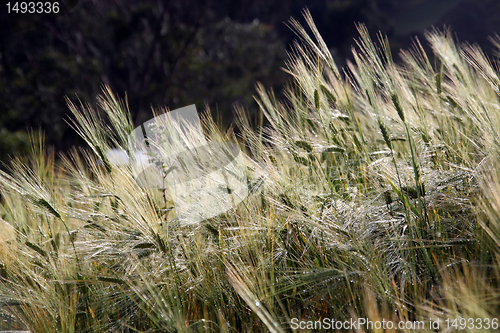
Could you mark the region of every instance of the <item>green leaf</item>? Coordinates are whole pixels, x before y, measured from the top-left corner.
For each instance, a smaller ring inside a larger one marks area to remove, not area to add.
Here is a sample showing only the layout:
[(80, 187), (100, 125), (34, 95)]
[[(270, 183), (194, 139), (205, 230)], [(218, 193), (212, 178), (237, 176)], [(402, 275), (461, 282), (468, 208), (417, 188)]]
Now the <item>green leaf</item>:
[(316, 255), (315, 260), (317, 267), (322, 267), (320, 260)]

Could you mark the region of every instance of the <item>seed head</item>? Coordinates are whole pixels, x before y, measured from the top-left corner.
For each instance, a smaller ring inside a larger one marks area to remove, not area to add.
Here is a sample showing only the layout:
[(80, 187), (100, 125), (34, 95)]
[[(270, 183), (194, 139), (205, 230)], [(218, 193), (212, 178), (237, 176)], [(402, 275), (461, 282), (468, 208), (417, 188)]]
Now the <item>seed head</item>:
[(388, 128), (385, 125), (379, 117), (378, 122), (382, 135), (387, 146), (392, 150), (392, 143), (390, 139)]
[(392, 100), (397, 112), (399, 116), (404, 123), (405, 119), (404, 115), (403, 110), (398, 97), (396, 94), (392, 94)]

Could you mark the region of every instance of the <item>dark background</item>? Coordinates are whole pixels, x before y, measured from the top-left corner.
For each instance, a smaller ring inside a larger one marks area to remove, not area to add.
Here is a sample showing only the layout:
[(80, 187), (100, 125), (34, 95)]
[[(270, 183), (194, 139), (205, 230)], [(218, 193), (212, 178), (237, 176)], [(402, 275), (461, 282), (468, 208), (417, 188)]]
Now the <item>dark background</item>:
[(350, 56), (353, 39), (357, 36), (355, 22), (365, 22), (372, 34), (381, 31), (388, 36), (394, 52), (409, 46), (414, 35), (423, 41), (422, 32), (434, 26), (442, 29), (444, 25), (449, 26), (461, 42), (478, 43), (493, 59), (497, 56), (487, 38), (500, 32), (500, 1), (494, 0), (266, 0), (163, 0), (75, 0), (65, 2), (67, 10), (57, 17), (16, 16), (7, 14), (5, 2), (0, 10), (0, 161), (5, 161), (16, 153), (26, 153), (29, 149), (28, 130), (43, 130), (48, 146), (60, 151), (82, 143), (65, 121), (69, 118), (64, 96), (93, 104), (103, 82), (122, 97), (127, 95), (134, 122), (138, 125), (152, 117), (151, 107), (165, 106), (172, 109), (195, 103), (200, 113), (208, 105), (224, 127), (232, 123), (232, 105), (239, 102), (255, 115), (256, 107), (253, 98), (255, 83), (259, 81), (279, 93), (289, 77), (281, 70), (295, 35), (285, 24), (291, 16), (304, 23), (301, 11), (307, 6), (340, 67)]

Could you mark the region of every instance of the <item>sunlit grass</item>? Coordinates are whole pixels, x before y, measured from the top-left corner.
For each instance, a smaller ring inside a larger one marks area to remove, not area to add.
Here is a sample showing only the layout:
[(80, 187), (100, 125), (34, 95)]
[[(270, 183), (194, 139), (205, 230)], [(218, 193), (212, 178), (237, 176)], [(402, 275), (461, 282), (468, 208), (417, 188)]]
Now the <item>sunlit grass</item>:
[(258, 85), (256, 100), (269, 125), (255, 130), (243, 109), (235, 109), (240, 134), (238, 139), (230, 129), (224, 134), (206, 114), (202, 121), (208, 141), (238, 141), (244, 151), (250, 197), (230, 211), (191, 226), (176, 223), (167, 190), (143, 189), (135, 181), (131, 167), (113, 165), (104, 154), (110, 147), (132, 151), (127, 138), (133, 127), (127, 107), (105, 87), (98, 110), (69, 103), (75, 129), (90, 146), (87, 150), (69, 152), (58, 160), (44, 151), (41, 143), (35, 144), (29, 160), (13, 159), (8, 172), (1, 172), (0, 302), (2, 316), (33, 332), (124, 332), (149, 331), (282, 332), (292, 330), (292, 318), (306, 320), (368, 318), (372, 320), (423, 321), (452, 318), (499, 318), (500, 183), (499, 178), (500, 80), (496, 65), (475, 46), (455, 44), (448, 32), (432, 31), (426, 36), (435, 54), (427, 55), (417, 40), (413, 50), (401, 52), (401, 61), (395, 62), (384, 37), (374, 44), (364, 26), (359, 27), (360, 37), (353, 51), (355, 62), (339, 70), (307, 12), (305, 16), (312, 33), (308, 34), (295, 20), (290, 23), (300, 37), (286, 66), (294, 81), (285, 91), (286, 101), (277, 101), (273, 93)]

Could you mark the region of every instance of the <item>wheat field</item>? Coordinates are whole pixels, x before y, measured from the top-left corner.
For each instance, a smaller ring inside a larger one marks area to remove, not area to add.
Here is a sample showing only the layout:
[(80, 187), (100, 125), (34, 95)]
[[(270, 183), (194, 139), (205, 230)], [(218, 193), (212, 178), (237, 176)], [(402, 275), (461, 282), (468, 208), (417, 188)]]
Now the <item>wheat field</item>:
[[(73, 127), (87, 143), (87, 147), (56, 156), (44, 148), (43, 137), (33, 136), (32, 156), (14, 158), (0, 174), (0, 318), (0, 329), (23, 329), (35, 332), (259, 332), (320, 331), (314, 323), (363, 319), (374, 322), (424, 323), (424, 327), (370, 327), (366, 325), (337, 331), (372, 332), (497, 332), (500, 309), (500, 81), (497, 58), (489, 58), (476, 46), (456, 42), (449, 31), (429, 31), (426, 37), (432, 51), (429, 55), (417, 39), (413, 48), (392, 56), (386, 38), (379, 34), (374, 42), (362, 24), (353, 51), (354, 61), (339, 69), (306, 11), (307, 30), (294, 20), (289, 23), (299, 37), (285, 66), (293, 81), (285, 88), (286, 100), (279, 100), (262, 85), (257, 85), (256, 100), (263, 119), (260, 126), (254, 126), (245, 109), (235, 107), (237, 133), (219, 128), (206, 111), (201, 118), (207, 142), (236, 142), (243, 151), (249, 196), (231, 210), (201, 222), (185, 225), (178, 222), (167, 189), (144, 189), (138, 185), (129, 166), (114, 165), (104, 153), (111, 148), (131, 151), (127, 137), (134, 128), (126, 101), (121, 101), (105, 86), (97, 108), (68, 100)], [(500, 52), (500, 38), (491, 39)], [(439, 320), (439, 329), (431, 325)]]

